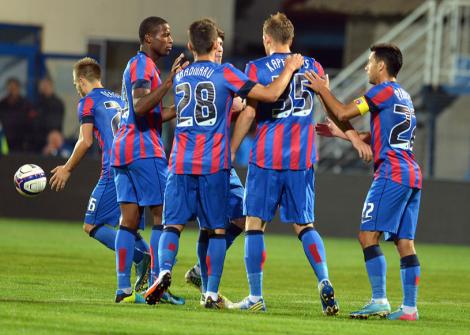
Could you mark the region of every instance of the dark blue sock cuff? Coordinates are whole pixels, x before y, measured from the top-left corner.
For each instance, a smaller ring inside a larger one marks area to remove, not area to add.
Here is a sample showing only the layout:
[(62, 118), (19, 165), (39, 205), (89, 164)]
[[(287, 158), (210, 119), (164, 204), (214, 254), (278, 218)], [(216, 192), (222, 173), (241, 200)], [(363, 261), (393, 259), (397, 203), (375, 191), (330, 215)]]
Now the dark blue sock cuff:
[(163, 225), (153, 225), (152, 230), (163, 230)]
[(181, 234), (179, 230), (175, 228), (170, 226), (165, 226), (167, 227), (164, 227), (163, 231), (166, 232), (170, 232), (174, 233), (180, 237), (180, 233)]
[(265, 233), (261, 230), (249, 230), (244, 233), (247, 235), (262, 235)]
[(372, 259), (383, 255), (383, 253), (379, 245), (373, 245), (363, 249), (364, 256), (364, 260), (367, 261)]
[(302, 241), (302, 238), (304, 234), (310, 231), (314, 230), (314, 228), (312, 227), (306, 227), (308, 228), (304, 228), (298, 235), (299, 240)]
[(90, 237), (94, 238), (98, 230), (104, 226), (101, 223), (100, 225), (96, 225), (90, 230), (89, 235)]
[(400, 267), (401, 269), (419, 266), (420, 264), (418, 258), (416, 254), (412, 255), (406, 256), (400, 259)]
[(128, 232), (134, 235), (135, 237), (137, 233), (137, 230), (134, 230), (130, 228), (123, 226), (119, 226), (119, 230), (123, 230)]
[(209, 243), (208, 242), (209, 236), (209, 232), (206, 230), (200, 230), (199, 234), (198, 243), (205, 244)]
[(240, 235), (243, 231), (243, 229), (232, 223), (230, 223), (230, 225), (226, 230), (226, 234), (236, 236)]

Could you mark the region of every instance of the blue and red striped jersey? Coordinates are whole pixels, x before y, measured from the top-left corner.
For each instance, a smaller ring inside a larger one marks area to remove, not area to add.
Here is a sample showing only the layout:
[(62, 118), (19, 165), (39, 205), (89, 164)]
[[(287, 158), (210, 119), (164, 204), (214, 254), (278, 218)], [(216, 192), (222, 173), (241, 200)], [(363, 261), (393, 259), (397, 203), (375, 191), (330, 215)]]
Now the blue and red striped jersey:
[(104, 88), (95, 88), (78, 102), (78, 117), (81, 124), (92, 123), (94, 127), (94, 136), (98, 142), (102, 155), (102, 160), (101, 177), (110, 177), (110, 158), (114, 136), (118, 128), (121, 109), (125, 106), (119, 95)]
[[(314, 59), (309, 57), (305, 57), (304, 65), (293, 76), (290, 84), (278, 101), (274, 103), (264, 103), (258, 102), (256, 114), (257, 128), (254, 142), (250, 155), (250, 162), (262, 168), (278, 170), (304, 170), (310, 168), (316, 161), (316, 154), (314, 130), (314, 92), (305, 86), (308, 82), (304, 75), (307, 70), (313, 70), (321, 76), (324, 75), (323, 67)], [(246, 67), (245, 73), (254, 81), (266, 86), (270, 84), (283, 71), (285, 58), (290, 54), (286, 53), (275, 53), (269, 56), (249, 62)]]
[(176, 75), (174, 82), (175, 103), (177, 111), (177, 125), (175, 131), (175, 136), (169, 162), (170, 170), (176, 174), (192, 174), (197, 175), (212, 174), (224, 169), (229, 169), (231, 165), (230, 158), (230, 113), (234, 95), (239, 95), (244, 99), (255, 84), (243, 72), (237, 69), (230, 64), (219, 64), (207, 61), (197, 61)]
[[(422, 176), (421, 171), (412, 151), (415, 137), (416, 123), (415, 111), (409, 94), (396, 82), (385, 82), (371, 88), (364, 96), (369, 108), (371, 115), (370, 128), (371, 126), (371, 143), (374, 159), (374, 178), (387, 178), (404, 185), (415, 188), (422, 188)], [(361, 98), (358, 98), (356, 103), (360, 103)]]
[(122, 87), (122, 98), (125, 103), (125, 107), (122, 113), (120, 126), (114, 141), (111, 162), (112, 166), (121, 166), (129, 164), (135, 160), (140, 159), (159, 157), (166, 159), (161, 134), (162, 127), (161, 104), (155, 107), (154, 109), (142, 116), (138, 116), (134, 110), (132, 91), (138, 88), (146, 88), (152, 90), (157, 89), (161, 83), (159, 72), (153, 60), (144, 53), (140, 51), (137, 55), (130, 59), (123, 74)]

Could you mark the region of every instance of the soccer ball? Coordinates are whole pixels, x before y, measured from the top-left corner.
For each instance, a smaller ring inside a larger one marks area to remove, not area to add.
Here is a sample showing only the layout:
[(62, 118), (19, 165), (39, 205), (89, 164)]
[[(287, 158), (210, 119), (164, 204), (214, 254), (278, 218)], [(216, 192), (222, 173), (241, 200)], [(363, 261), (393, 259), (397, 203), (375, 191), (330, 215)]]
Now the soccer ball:
[(27, 197), (32, 197), (36, 196), (40, 193), (45, 189), (47, 183), (47, 179), (43, 169), (36, 165), (32, 164), (25, 164), (19, 168), (16, 172), (14, 176), (14, 181), (17, 192), (20, 194)]

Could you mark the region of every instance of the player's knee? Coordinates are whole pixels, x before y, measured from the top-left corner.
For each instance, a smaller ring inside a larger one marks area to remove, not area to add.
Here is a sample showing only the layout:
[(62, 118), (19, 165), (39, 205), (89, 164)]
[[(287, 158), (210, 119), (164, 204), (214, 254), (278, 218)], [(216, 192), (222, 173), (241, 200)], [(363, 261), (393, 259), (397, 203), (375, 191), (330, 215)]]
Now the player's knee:
[(358, 239), (360, 244), (363, 249), (373, 245), (375, 245), (379, 244), (379, 239), (380, 235), (378, 232), (360, 231), (358, 235)]
[(246, 217), (246, 222), (245, 229), (246, 231), (251, 230), (260, 230), (264, 231), (265, 226), (265, 222), (263, 222), (260, 218), (254, 217)]
[(293, 224), (293, 228), (296, 235), (299, 236), (305, 229), (310, 228), (314, 229), (314, 227), (313, 223), (309, 223), (311, 224)]
[(414, 241), (412, 240), (405, 239), (401, 239), (396, 242), (397, 249), (400, 255), (400, 257), (405, 257), (411, 255), (416, 254), (416, 251), (414, 245)]

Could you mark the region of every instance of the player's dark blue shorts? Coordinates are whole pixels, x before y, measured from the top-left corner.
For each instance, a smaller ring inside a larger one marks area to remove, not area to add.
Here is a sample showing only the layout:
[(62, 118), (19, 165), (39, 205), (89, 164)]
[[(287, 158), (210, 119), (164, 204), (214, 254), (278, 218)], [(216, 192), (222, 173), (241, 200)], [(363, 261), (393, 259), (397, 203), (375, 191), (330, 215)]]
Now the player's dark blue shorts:
[(389, 179), (380, 178), (373, 181), (364, 204), (360, 231), (377, 231), (384, 232), (384, 238), (387, 240), (404, 239), (414, 239), (417, 224), (420, 202), (421, 190), (402, 185)]
[(136, 160), (126, 166), (117, 167), (113, 167), (115, 174), (114, 178), (115, 182), (118, 202), (131, 203), (135, 203), (142, 207), (149, 206), (162, 205), (163, 203), (166, 182), (168, 171), (168, 164), (166, 159), (158, 158), (148, 158)]
[(280, 213), (281, 221), (287, 223), (294, 223), (305, 224), (314, 222), (314, 201), (315, 197), (314, 188), (314, 183), (315, 179), (313, 167), (306, 170), (274, 170), (261, 168), (254, 164), (250, 164), (248, 170), (246, 185), (244, 204), (244, 214), (248, 216), (258, 217), (267, 222), (272, 221), (278, 207), (280, 207)]
[(233, 220), (245, 217), (244, 216), (243, 211), (243, 204), (244, 192), (245, 190), (234, 168), (230, 169), (230, 184), (229, 199), (228, 214), (229, 220)]
[(104, 177), (99, 179), (91, 195), (88, 203), (84, 221), (87, 224), (97, 225), (106, 224), (110, 225), (114, 227), (119, 224), (120, 214), (119, 204), (117, 203), (115, 183), (112, 177)]
[(215, 174), (199, 175), (174, 174), (170, 172), (168, 178), (165, 193), (165, 200), (163, 212), (163, 225), (184, 224), (189, 221), (197, 218), (200, 228), (213, 229), (220, 229), (225, 228), (227, 220), (227, 214), (229, 186), (229, 170), (221, 170)]

